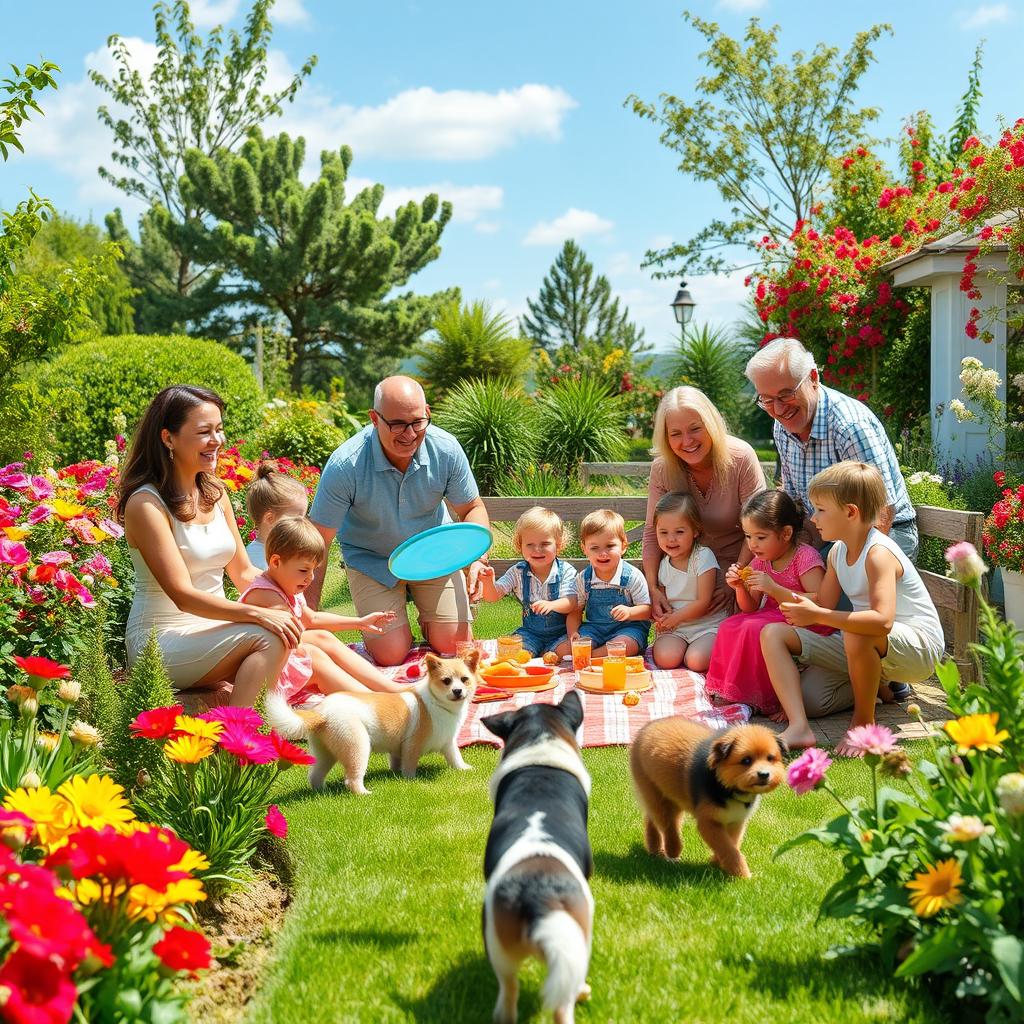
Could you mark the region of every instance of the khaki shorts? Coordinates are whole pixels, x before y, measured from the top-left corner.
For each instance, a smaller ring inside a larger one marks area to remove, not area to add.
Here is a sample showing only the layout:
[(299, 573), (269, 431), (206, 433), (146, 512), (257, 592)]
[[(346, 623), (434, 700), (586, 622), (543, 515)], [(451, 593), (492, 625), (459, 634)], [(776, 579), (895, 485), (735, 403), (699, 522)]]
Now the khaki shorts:
[[(881, 660), (881, 679), (886, 682), (893, 681), (912, 683), (921, 682), (933, 674), (936, 663), (942, 658), (942, 650), (936, 648), (935, 642), (913, 627), (896, 621), (889, 632), (887, 653)], [(801, 664), (815, 666), (833, 672), (848, 673), (848, 667), (842, 631), (826, 636), (804, 629), (796, 628), (803, 647), (795, 659)]]
[(384, 629), (385, 633), (401, 628), (408, 628), (407, 602), (410, 596), (416, 605), (419, 624), (423, 625), (434, 622), (447, 623), (471, 623), (473, 617), (463, 572), (456, 572), (449, 576), (420, 582), (400, 581), (392, 587), (387, 587), (369, 576), (351, 568), (346, 569), (351, 594), (359, 616), (384, 611), (395, 611), (396, 618)]

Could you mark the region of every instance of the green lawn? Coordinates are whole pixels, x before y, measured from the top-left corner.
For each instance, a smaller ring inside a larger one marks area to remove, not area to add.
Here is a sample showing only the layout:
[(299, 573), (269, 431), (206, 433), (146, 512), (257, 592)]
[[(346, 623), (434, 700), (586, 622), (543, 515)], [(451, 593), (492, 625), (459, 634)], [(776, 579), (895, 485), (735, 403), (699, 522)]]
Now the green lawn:
[[(786, 790), (769, 795), (753, 822), (744, 849), (755, 876), (751, 881), (730, 880), (705, 865), (708, 854), (691, 826), (686, 831), (683, 860), (675, 864), (653, 859), (643, 851), (639, 816), (631, 790), (624, 747), (584, 751), (594, 781), (589, 828), (596, 861), (592, 884), (597, 906), (591, 976), (594, 1000), (577, 1014), (580, 1022), (687, 1022), (691, 1024), (914, 1022), (937, 1024), (950, 1020), (921, 988), (895, 983), (870, 954), (837, 961), (823, 959), (830, 945), (852, 941), (851, 929), (842, 922), (815, 923), (816, 901), (837, 875), (837, 860), (825, 850), (805, 846), (774, 862), (771, 853), (779, 842), (832, 816), (834, 806), (823, 792), (798, 799)], [(367, 777), (370, 797), (351, 797), (335, 770), (323, 795), (312, 795), (299, 769), (283, 776), (278, 799), (290, 823), (289, 847), (297, 863), (296, 890), (273, 960), (246, 1020), (263, 1024), (304, 1024), (308, 1021), (443, 1024), (489, 1020), (497, 988), (479, 936), (483, 852), (491, 815), (486, 785), (498, 753), (478, 746), (465, 752), (474, 772), (454, 773), (435, 754), (426, 760), (415, 783), (392, 777), (382, 756), (374, 755)], [(545, 1020), (538, 997), (542, 969), (533, 964), (523, 974), (520, 1021)], [(846, 792), (865, 791), (868, 777), (862, 764), (844, 762), (833, 768), (833, 780)]]

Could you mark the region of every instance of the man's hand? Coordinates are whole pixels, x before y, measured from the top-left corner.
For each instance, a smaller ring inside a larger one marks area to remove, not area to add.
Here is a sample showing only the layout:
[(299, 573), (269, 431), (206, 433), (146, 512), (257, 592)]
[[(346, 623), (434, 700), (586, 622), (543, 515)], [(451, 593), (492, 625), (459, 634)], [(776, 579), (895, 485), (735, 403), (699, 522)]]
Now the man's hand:
[(780, 603), (780, 608), (787, 622), (794, 626), (810, 626), (818, 623), (825, 611), (813, 601), (804, 595), (793, 593), (790, 599)]

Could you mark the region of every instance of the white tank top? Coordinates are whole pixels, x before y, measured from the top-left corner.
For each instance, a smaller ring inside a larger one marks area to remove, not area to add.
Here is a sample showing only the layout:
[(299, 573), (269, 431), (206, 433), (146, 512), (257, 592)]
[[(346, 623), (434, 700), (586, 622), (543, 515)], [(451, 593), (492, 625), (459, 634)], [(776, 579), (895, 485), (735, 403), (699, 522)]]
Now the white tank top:
[(914, 628), (940, 652), (944, 649), (943, 631), (937, 612), (923, 581), (916, 568), (892, 539), (873, 527), (868, 534), (861, 554), (853, 565), (847, 565), (847, 549), (844, 542), (836, 541), (828, 556), (835, 570), (839, 583), (851, 602), (854, 612), (870, 609), (869, 586), (865, 563), (868, 552), (874, 545), (881, 545), (897, 557), (903, 570), (902, 576), (896, 580), (896, 598), (895, 621)]

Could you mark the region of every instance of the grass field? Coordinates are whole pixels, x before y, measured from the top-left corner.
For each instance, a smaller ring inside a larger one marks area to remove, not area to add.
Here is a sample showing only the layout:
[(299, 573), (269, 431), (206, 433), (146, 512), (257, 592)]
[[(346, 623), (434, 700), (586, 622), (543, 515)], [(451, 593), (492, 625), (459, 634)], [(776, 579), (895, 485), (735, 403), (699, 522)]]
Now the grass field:
[[(838, 861), (826, 850), (805, 846), (773, 862), (775, 845), (832, 815), (834, 806), (823, 792), (799, 798), (780, 790), (768, 797), (750, 827), (744, 849), (755, 876), (749, 881), (729, 880), (706, 865), (707, 853), (692, 827), (687, 829), (681, 863), (651, 859), (642, 848), (640, 818), (632, 796), (624, 747), (584, 751), (593, 779), (590, 832), (595, 855), (593, 886), (597, 909), (590, 980), (594, 999), (576, 1017), (581, 1022), (677, 1022), (692, 1024), (910, 1022), (934, 1024), (950, 1021), (924, 989), (894, 982), (871, 954), (825, 960), (828, 948), (856, 938), (844, 922), (814, 922), (821, 892), (837, 877)], [(489, 1020), (497, 989), (479, 937), (483, 851), (491, 814), (486, 782), (497, 761), (496, 751), (476, 746), (465, 753), (474, 772), (454, 773), (435, 755), (426, 760), (415, 783), (392, 777), (382, 756), (374, 755), (367, 778), (370, 797), (351, 797), (335, 771), (322, 795), (311, 794), (300, 769), (284, 775), (277, 799), (291, 823), (288, 844), (297, 864), (296, 893), (270, 967), (246, 1019), (261, 1024), (303, 1024), (313, 1021), (441, 1024)], [(523, 974), (520, 1021), (546, 1020), (538, 1001), (542, 970), (533, 964)], [(866, 791), (867, 773), (860, 763), (844, 762), (833, 768), (833, 780), (845, 792)]]

